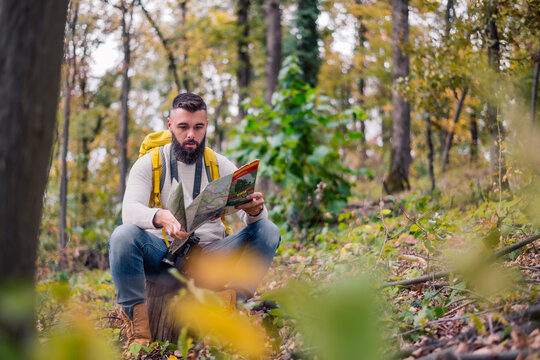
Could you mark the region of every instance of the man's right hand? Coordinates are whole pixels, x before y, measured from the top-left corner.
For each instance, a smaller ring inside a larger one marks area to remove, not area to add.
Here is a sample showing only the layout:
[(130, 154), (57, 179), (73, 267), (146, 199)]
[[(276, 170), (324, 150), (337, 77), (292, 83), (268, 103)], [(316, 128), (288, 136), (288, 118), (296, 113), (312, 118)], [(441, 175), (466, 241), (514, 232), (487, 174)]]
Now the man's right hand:
[(183, 241), (189, 236), (189, 233), (182, 231), (182, 226), (170, 211), (165, 209), (159, 209), (155, 214), (153, 221), (154, 226), (158, 228), (165, 228), (166, 233), (174, 239), (178, 240)]

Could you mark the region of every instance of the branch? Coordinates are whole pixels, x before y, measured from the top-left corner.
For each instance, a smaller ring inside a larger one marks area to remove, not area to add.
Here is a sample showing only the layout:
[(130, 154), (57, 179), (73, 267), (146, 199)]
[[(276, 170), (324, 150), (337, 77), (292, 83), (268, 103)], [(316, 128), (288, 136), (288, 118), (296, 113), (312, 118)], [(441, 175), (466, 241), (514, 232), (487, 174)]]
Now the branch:
[(528, 349), (511, 351), (498, 353), (486, 354), (475, 354), (471, 353), (461, 354), (453, 354), (454, 348), (449, 348), (448, 350), (435, 353), (429, 355), (424, 357), (418, 358), (418, 360), (433, 360), (437, 359), (442, 358), (450, 360), (458, 359), (463, 360), (514, 360), (520, 358), (525, 358), (530, 355), (535, 354), (540, 354), (540, 350), (536, 349)]
[[(441, 271), (411, 279), (400, 280), (400, 281), (389, 282), (381, 284), (381, 288), (393, 286), (408, 286), (425, 282), (445, 277), (447, 277), (451, 273), (448, 271)], [(483, 264), (488, 264), (494, 261), (503, 256), (508, 254), (513, 251), (540, 239), (540, 232), (528, 238), (518, 242), (512, 245), (502, 249), (492, 254), (480, 263)]]
[(150, 15), (146, 8), (143, 5), (141, 0), (138, 0), (139, 5), (141, 8), (145, 16), (150, 23), (152, 27), (155, 31), (167, 55), (169, 63), (169, 69), (173, 76), (178, 91), (182, 90), (181, 89), (180, 81), (178, 77), (177, 70), (176, 62), (173, 53), (169, 47), (169, 39), (166, 39), (163, 34), (160, 30), (157, 24)]

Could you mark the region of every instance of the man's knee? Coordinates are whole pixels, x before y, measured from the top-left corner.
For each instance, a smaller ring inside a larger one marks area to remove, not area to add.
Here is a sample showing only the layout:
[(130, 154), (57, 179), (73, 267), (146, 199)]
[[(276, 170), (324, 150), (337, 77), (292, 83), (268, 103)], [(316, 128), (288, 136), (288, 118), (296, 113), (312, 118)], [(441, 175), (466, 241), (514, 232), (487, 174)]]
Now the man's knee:
[(257, 226), (259, 235), (260, 234), (264, 236), (258, 237), (258, 241), (264, 241), (267, 246), (274, 249), (274, 252), (278, 247), (281, 240), (281, 236), (279, 228), (271, 221), (267, 219), (261, 219), (254, 223)]
[(135, 240), (140, 233), (144, 230), (133, 224), (122, 224), (115, 229), (111, 235), (109, 239), (109, 244), (110, 252), (122, 252), (129, 249), (133, 247)]

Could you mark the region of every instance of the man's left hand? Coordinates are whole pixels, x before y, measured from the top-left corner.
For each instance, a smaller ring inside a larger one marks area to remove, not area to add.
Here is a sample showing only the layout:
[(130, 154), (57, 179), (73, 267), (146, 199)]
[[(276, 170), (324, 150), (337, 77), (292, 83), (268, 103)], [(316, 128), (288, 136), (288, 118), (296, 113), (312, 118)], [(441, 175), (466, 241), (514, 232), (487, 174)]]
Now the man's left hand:
[(240, 205), (236, 207), (237, 209), (244, 210), (248, 215), (252, 216), (256, 216), (260, 214), (263, 209), (264, 203), (264, 199), (262, 193), (258, 192), (254, 192), (246, 197), (246, 199), (251, 200), (253, 201)]

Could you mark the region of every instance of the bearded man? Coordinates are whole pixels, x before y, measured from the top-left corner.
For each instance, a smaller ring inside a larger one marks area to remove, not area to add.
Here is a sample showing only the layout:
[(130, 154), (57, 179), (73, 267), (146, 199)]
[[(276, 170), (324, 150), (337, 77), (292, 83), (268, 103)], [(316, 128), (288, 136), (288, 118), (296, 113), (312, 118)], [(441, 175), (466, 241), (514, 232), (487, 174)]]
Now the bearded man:
[[(201, 175), (201, 169), (204, 165), (205, 142), (208, 124), (206, 104), (200, 96), (190, 93), (182, 93), (174, 98), (167, 123), (172, 136), (171, 143), (163, 147), (165, 170), (165, 179), (161, 193), (163, 208), (149, 207), (148, 203), (152, 188), (152, 161), (149, 153), (137, 160), (130, 171), (122, 206), (122, 216), (123, 224), (116, 228), (109, 240), (109, 255), (112, 277), (117, 293), (117, 300), (124, 312), (127, 320), (132, 322), (128, 348), (133, 343), (148, 345), (151, 339), (146, 303), (145, 280), (162, 283), (169, 283), (173, 280), (162, 260), (168, 250), (162, 234), (162, 228), (170, 238), (183, 241), (190, 235), (166, 207), (166, 203), (171, 187), (171, 168), (177, 167), (178, 180), (182, 182), (185, 207), (189, 205), (195, 196), (202, 191), (210, 179)], [(227, 283), (217, 284), (213, 281), (212, 288), (235, 305), (237, 301), (244, 301), (251, 297), (271, 263), (281, 239), (279, 230), (269, 219), (263, 196), (260, 192), (254, 192), (246, 198), (252, 201), (237, 207), (239, 217), (247, 225), (240, 231), (227, 237), (225, 227), (219, 218), (206, 223), (195, 231), (200, 240), (200, 258), (210, 257), (221, 254), (235, 254), (235, 262), (253, 264), (253, 254), (257, 260), (257, 276), (245, 277), (240, 276), (236, 279), (227, 279)], [(237, 170), (236, 166), (222, 155), (216, 153), (220, 175), (225, 176)]]

